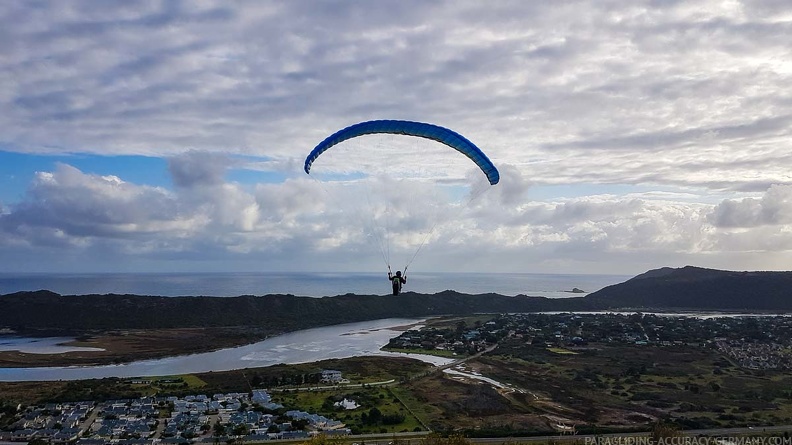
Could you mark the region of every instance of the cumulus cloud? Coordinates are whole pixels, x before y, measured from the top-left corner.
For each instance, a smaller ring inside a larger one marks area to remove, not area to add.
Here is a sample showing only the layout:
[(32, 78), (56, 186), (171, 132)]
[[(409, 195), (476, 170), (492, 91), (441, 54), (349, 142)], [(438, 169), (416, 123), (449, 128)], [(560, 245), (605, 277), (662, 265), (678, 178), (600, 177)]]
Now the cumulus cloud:
[(739, 200), (725, 200), (715, 207), (709, 217), (712, 224), (719, 227), (734, 228), (748, 228), (766, 225), (781, 225), (792, 224), (792, 186), (772, 186), (759, 198), (746, 198)]
[(487, 193), (486, 197), (492, 199), (497, 199), (503, 206), (513, 206), (525, 201), (527, 196), (527, 192), (531, 186), (531, 182), (517, 167), (507, 164), (503, 164), (499, 166), (499, 171), (501, 179), (497, 187), (493, 187), (481, 178), (479, 172), (474, 172), (468, 175), (473, 185), (471, 189), (471, 198), (475, 200), (480, 194)]
[(175, 185), (179, 187), (215, 186), (223, 183), (224, 177), (227, 170), (233, 163), (230, 158), (222, 154), (214, 154), (191, 151), (180, 155), (172, 157), (169, 161), (169, 169)]
[[(619, 267), (678, 258), (715, 262), (718, 252), (769, 252), (765, 257), (747, 253), (741, 267), (781, 268), (788, 251), (789, 204), (792, 79), (792, 5), (783, 1), (610, 2), (566, 3), (442, 1), (428, 3), (415, 0), (379, 3), (225, 2), (55, 2), (40, 4), (16, 1), (0, 2), (0, 149), (19, 153), (143, 155), (167, 159), (173, 190), (132, 183), (122, 175), (94, 176), (67, 164), (37, 174), (21, 202), (4, 202), (0, 214), (1, 243), (21, 255), (26, 246), (137, 257), (249, 259), (302, 266), (312, 254), (320, 265), (333, 258), (356, 263), (382, 235), (376, 229), (359, 229), (370, 221), (390, 228), (396, 248), (407, 252), (425, 242), (457, 258), (486, 258), (497, 267), (518, 269), (520, 255), (543, 267), (577, 267), (607, 253)], [(501, 184), (490, 189), (465, 157), (419, 141), (361, 142), (323, 155), (308, 178), (301, 171), (304, 156), (330, 133), (359, 121), (384, 118), (428, 121), (456, 130), (481, 147), (501, 170)], [(278, 174), (279, 179), (255, 185), (229, 180), (240, 168)], [(436, 268), (454, 263), (428, 254)], [(361, 195), (362, 180), (375, 192)]]
[(54, 172), (39, 172), (31, 185), (26, 200), (16, 205), (0, 219), (4, 232), (22, 237), (32, 242), (36, 240), (62, 242), (69, 239), (76, 243), (78, 239), (97, 237), (120, 238), (136, 237), (143, 233), (157, 233), (188, 229), (192, 221), (184, 218), (175, 199), (167, 191), (158, 188), (129, 184), (114, 176), (87, 175), (75, 168), (66, 164), (58, 164)]
[[(58, 257), (92, 258), (98, 256), (154, 261), (196, 259), (248, 264), (256, 263), (294, 267), (307, 264), (322, 268), (332, 264), (369, 268), (389, 258), (398, 266), (416, 259), (445, 265), (440, 270), (480, 270), (495, 261), (499, 270), (520, 271), (521, 258), (540, 270), (553, 264), (588, 264), (592, 271), (607, 272), (607, 266), (597, 265), (597, 258), (613, 258), (645, 264), (648, 258), (704, 258), (718, 252), (783, 252), (792, 246), (792, 231), (788, 230), (790, 187), (771, 187), (762, 198), (723, 202), (717, 205), (700, 204), (655, 197), (622, 197), (611, 195), (596, 195), (552, 201), (533, 201), (523, 198), (512, 201), (513, 194), (522, 195), (527, 189), (519, 187), (503, 195), (494, 187), (479, 200), (470, 201), (457, 187), (379, 176), (353, 181), (316, 181), (305, 177), (247, 188), (228, 182), (168, 190), (126, 182), (119, 177), (88, 174), (62, 163), (51, 172), (38, 172), (24, 200), (0, 214), (3, 247), (9, 252), (34, 249)], [(191, 163), (213, 162), (214, 155), (190, 154)], [(741, 231), (728, 230), (740, 222)]]

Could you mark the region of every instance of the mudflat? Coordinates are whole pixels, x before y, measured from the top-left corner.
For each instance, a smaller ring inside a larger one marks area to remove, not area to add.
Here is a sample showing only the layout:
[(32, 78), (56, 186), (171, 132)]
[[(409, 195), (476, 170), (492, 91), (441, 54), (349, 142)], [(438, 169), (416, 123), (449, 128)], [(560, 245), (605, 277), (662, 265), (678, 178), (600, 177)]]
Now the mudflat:
[(98, 348), (102, 351), (76, 351), (53, 354), (38, 354), (15, 351), (0, 351), (0, 367), (41, 367), (64, 366), (87, 366), (126, 363), (133, 361), (212, 351), (225, 348), (240, 346), (260, 341), (278, 333), (259, 328), (253, 329), (246, 327), (215, 327), (209, 328), (143, 329), (105, 331), (82, 336), (75, 340), (64, 344), (71, 346)]

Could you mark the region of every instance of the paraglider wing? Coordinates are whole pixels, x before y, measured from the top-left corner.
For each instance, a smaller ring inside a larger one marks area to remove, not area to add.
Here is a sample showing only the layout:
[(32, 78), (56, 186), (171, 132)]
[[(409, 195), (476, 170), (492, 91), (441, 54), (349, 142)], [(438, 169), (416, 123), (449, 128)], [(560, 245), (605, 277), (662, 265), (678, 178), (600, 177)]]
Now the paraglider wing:
[(312, 163), (324, 152), (333, 146), (351, 138), (369, 134), (385, 133), (406, 135), (431, 139), (453, 148), (462, 153), (476, 163), (488, 179), (491, 185), (497, 184), (499, 180), (499, 172), (493, 164), (479, 148), (463, 136), (449, 129), (432, 124), (408, 121), (392, 120), (374, 120), (358, 123), (343, 129), (331, 135), (315, 147), (306, 158), (304, 168), (305, 172), (309, 174)]

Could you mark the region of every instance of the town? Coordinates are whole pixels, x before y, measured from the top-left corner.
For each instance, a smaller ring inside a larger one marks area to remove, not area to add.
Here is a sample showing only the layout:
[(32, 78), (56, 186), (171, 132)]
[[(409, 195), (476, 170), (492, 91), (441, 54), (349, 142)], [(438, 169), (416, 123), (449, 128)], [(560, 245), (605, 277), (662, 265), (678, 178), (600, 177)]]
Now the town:
[(454, 356), (464, 356), (480, 352), (506, 338), (516, 339), (533, 346), (561, 351), (584, 351), (601, 346), (614, 345), (661, 346), (665, 347), (686, 346), (713, 348), (742, 367), (749, 369), (792, 369), (792, 317), (780, 316), (686, 316), (670, 314), (611, 313), (523, 313), (494, 315), (484, 320), (478, 319), (470, 327), (464, 320), (406, 331), (389, 342), (385, 349), (430, 353)]
[[(120, 445), (191, 443), (224, 443), (236, 439), (251, 441), (308, 438), (313, 435), (347, 435), (351, 432), (342, 422), (299, 410), (286, 410), (282, 405), (273, 402), (269, 393), (263, 389), (254, 389), (249, 393), (233, 393), (176, 397), (144, 397), (136, 399), (50, 403), (43, 406), (27, 408), (17, 421), (11, 424), (8, 431), (0, 431), (0, 441), (51, 443), (76, 443), (82, 445), (97, 445), (111, 442)], [(342, 379), (340, 372), (327, 369), (323, 374), (325, 384), (339, 383)]]

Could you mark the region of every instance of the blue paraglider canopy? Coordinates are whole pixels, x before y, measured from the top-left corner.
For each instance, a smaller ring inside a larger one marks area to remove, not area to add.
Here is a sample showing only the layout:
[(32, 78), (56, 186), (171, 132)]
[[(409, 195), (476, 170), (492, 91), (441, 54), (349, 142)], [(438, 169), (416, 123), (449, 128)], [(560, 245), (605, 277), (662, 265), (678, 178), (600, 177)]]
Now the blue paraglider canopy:
[(333, 146), (349, 139), (364, 135), (381, 133), (407, 135), (434, 140), (455, 149), (468, 157), (483, 171), (492, 186), (499, 182), (499, 173), (495, 166), (477, 146), (463, 136), (447, 128), (427, 123), (396, 120), (373, 120), (352, 125), (331, 135), (316, 146), (306, 158), (304, 167), (305, 173), (310, 173), (311, 165), (320, 155)]

